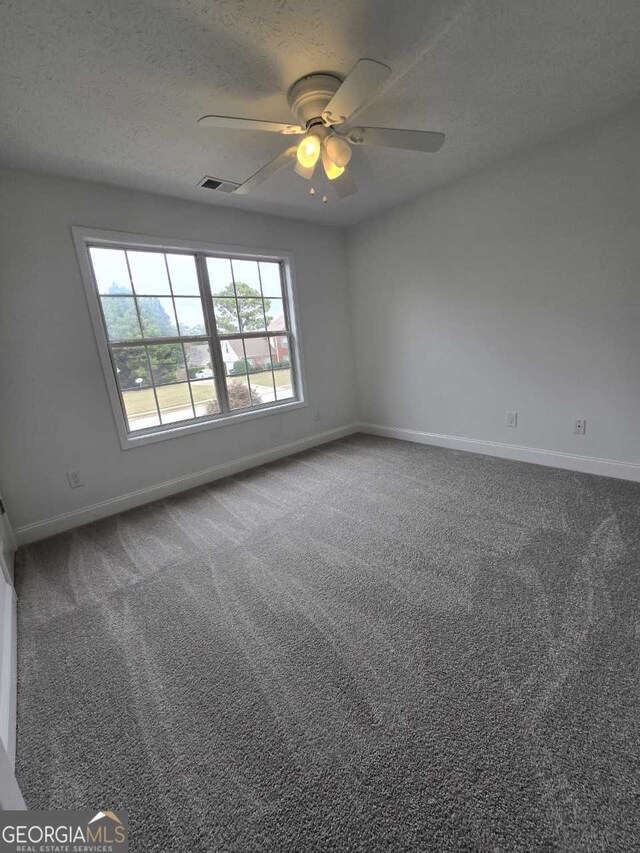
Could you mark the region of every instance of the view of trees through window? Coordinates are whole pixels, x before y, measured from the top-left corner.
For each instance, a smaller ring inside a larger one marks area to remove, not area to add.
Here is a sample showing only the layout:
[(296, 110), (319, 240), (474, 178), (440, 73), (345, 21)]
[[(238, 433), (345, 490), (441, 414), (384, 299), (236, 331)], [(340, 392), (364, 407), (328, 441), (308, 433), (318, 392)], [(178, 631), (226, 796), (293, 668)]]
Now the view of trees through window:
[(286, 304), (282, 286), (281, 265), (275, 262), (204, 256), (206, 275), (200, 273), (196, 255), (120, 248), (91, 247), (89, 251), (99, 296), (107, 339), (129, 431), (136, 431), (295, 399)]

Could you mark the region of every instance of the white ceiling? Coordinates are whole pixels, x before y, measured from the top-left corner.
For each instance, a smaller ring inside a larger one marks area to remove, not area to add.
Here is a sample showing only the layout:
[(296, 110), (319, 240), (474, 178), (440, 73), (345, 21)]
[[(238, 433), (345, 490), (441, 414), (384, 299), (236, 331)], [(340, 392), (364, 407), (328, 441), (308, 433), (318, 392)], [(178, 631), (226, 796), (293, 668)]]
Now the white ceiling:
[[(0, 13), (0, 163), (163, 193), (174, 196), (338, 224), (350, 224), (518, 149), (615, 110), (640, 94), (640, 2), (634, 0), (194, 0), (1, 0)], [(393, 73), (377, 101), (358, 117), (358, 123), (445, 131), (446, 146), (436, 155), (376, 149), (356, 149), (351, 165), (360, 191), (349, 199), (324, 204), (308, 195), (308, 184), (289, 170), (273, 177), (249, 198), (231, 197), (195, 187), (205, 174), (241, 182), (288, 145), (287, 138), (265, 133), (206, 130), (195, 125), (200, 115), (212, 113), (290, 121), (285, 91), (299, 76), (321, 70), (345, 75), (360, 56), (390, 64)]]

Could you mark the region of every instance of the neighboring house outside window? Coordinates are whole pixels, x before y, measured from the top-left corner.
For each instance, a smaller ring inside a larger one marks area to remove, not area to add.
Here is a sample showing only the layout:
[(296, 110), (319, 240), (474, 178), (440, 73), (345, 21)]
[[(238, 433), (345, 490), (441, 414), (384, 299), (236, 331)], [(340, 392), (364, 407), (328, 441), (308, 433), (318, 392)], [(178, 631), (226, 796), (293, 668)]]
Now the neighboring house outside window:
[(219, 425), (244, 414), (252, 416), (303, 404), (301, 371), (296, 341), (290, 257), (218, 251), (221, 247), (182, 248), (182, 241), (163, 246), (160, 241), (137, 237), (74, 229), (92, 316), (101, 353), (123, 447), (175, 435), (177, 431)]
[[(274, 357), (278, 362), (285, 363), (289, 356), (289, 343), (287, 337), (278, 337), (273, 339), (274, 353)], [(274, 331), (286, 329), (285, 317), (280, 317), (272, 321), (269, 328)]]

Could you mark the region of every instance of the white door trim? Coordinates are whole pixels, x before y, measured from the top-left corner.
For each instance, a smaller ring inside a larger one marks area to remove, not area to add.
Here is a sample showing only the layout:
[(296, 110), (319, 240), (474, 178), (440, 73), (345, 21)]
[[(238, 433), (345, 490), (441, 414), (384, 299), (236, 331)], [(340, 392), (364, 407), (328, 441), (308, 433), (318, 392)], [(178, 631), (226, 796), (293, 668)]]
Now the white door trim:
[[(0, 512), (0, 571), (6, 578), (9, 583), (13, 585), (14, 571), (14, 554), (17, 547), (15, 535), (10, 523), (6, 510)], [(5, 507), (0, 494), (0, 505), (3, 509)]]
[(26, 810), (27, 808), (14, 774), (13, 767), (5, 750), (0, 742), (0, 810)]
[(0, 745), (4, 746), (11, 768), (15, 764), (16, 730), (17, 659), (17, 626), (16, 599), (13, 583), (13, 566), (15, 547), (15, 538), (3, 505), (0, 512)]
[(17, 626), (16, 599), (13, 587), (6, 581), (4, 577), (0, 576), (0, 741), (6, 750), (11, 766), (15, 765), (16, 735), (17, 661)]

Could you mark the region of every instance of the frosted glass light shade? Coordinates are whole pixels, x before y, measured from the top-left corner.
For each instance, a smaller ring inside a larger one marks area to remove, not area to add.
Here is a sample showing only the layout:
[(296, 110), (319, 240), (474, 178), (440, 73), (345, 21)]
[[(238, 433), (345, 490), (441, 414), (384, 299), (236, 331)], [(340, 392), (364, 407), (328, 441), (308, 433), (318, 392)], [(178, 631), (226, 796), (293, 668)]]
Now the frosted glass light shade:
[(299, 144), (296, 153), (297, 159), (301, 166), (308, 169), (313, 167), (319, 158), (321, 145), (318, 137), (314, 134), (310, 134), (303, 139)]
[(351, 158), (352, 153), (350, 145), (342, 138), (333, 135), (326, 138), (324, 147), (330, 160), (338, 167), (343, 167), (347, 165)]

